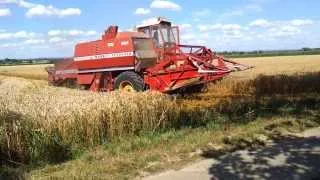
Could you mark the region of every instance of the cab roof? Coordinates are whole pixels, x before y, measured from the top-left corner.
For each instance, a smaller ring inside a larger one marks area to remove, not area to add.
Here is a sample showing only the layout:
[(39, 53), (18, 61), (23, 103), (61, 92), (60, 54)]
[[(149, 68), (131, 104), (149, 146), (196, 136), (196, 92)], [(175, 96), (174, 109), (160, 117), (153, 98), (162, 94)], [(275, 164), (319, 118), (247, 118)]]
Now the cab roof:
[(137, 29), (146, 27), (154, 25), (163, 24), (161, 23), (166, 23), (171, 24), (171, 23), (168, 19), (161, 17), (157, 17), (159, 18), (152, 18), (145, 21), (140, 25), (137, 25), (136, 27)]

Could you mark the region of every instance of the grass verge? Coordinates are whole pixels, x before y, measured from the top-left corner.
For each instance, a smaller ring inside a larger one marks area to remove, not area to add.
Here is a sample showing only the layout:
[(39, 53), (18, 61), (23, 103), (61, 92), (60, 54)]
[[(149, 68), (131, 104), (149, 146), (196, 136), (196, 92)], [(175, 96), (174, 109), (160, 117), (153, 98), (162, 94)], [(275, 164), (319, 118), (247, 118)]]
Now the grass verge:
[(258, 147), (265, 144), (267, 140), (282, 133), (291, 132), (299, 132), (307, 128), (319, 126), (319, 122), (312, 120), (302, 119), (298, 119), (290, 117), (274, 117), (271, 119), (259, 119), (253, 122), (246, 124), (240, 124), (234, 123), (230, 124), (210, 125), (208, 127), (192, 129), (188, 128), (177, 131), (170, 131), (163, 133), (150, 134), (121, 139), (103, 146), (98, 147), (83, 154), (79, 159), (58, 165), (49, 165), (37, 170), (32, 171), (26, 176), (32, 179), (114, 179), (131, 179), (134, 177), (141, 177), (170, 168), (179, 168), (191, 162), (209, 155), (205, 153), (210, 151), (210, 157), (219, 155), (226, 152), (238, 149), (251, 148)]

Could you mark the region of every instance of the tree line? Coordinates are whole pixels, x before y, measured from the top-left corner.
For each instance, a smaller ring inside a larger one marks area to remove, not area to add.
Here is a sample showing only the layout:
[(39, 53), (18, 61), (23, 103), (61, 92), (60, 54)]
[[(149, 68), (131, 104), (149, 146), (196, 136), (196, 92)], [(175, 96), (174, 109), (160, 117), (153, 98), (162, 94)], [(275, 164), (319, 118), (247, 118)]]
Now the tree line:
[(41, 64), (51, 64), (58, 60), (65, 59), (63, 58), (37, 58), (23, 59), (7, 58), (0, 60), (0, 65), (24, 65)]
[(308, 48), (307, 47), (297, 50), (271, 50), (265, 51), (261, 50), (249, 51), (226, 51), (217, 53), (226, 57), (234, 58), (241, 57), (259, 57), (278, 56), (286, 56), (305, 55), (315, 55), (320, 54), (320, 48)]

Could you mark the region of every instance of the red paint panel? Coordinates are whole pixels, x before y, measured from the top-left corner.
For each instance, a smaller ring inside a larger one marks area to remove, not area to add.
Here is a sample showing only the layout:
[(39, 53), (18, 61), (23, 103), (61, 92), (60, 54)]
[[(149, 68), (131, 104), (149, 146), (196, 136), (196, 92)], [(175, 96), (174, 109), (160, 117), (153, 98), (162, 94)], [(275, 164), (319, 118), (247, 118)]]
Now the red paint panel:
[(61, 59), (63, 60), (59, 60), (55, 62), (55, 69), (58, 70), (62, 70), (73, 69), (77, 69), (76, 67), (76, 63), (72, 60), (74, 59)]
[(147, 75), (144, 77), (144, 81), (149, 85), (151, 90), (154, 90), (162, 92), (166, 92), (168, 89), (172, 84), (172, 83), (177, 84), (179, 84), (188, 81), (189, 79), (202, 77), (203, 78), (201, 74), (200, 74), (195, 70), (188, 70), (190, 71), (178, 72), (172, 72), (164, 74), (160, 74), (155, 76), (150, 75), (152, 74)]
[(135, 57), (122, 57), (118, 58), (112, 58), (97, 60), (78, 61), (76, 62), (79, 70), (84, 69), (97, 69), (102, 68), (100, 69), (106, 68), (117, 67), (121, 67), (134, 66), (135, 64)]
[[(84, 43), (80, 43), (76, 45), (74, 57), (81, 57), (98, 55), (107, 54), (117, 53), (130, 52), (134, 52), (134, 47), (131, 34), (123, 33), (119, 33), (115, 39), (106, 39)], [(100, 69), (105, 68), (135, 66), (135, 57), (131, 56), (127, 57), (117, 57), (104, 59), (92, 60), (84, 60), (75, 62), (79, 70), (88, 69)]]
[(130, 52), (134, 51), (134, 47), (132, 39), (132, 37), (130, 36), (117, 35), (117, 38), (113, 39), (93, 41), (91, 42), (80, 43), (76, 45), (75, 50), (74, 57), (78, 57), (95, 55), (104, 54), (114, 53), (123, 52)]
[(92, 84), (92, 82), (95, 76), (95, 74), (78, 74), (77, 77), (77, 83), (80, 84)]

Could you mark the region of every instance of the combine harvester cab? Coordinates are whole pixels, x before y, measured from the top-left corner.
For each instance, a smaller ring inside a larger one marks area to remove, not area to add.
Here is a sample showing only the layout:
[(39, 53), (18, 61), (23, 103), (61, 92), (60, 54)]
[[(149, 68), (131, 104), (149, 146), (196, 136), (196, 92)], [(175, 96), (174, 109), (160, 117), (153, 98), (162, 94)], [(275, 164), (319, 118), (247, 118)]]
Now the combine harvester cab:
[(55, 85), (72, 84), (83, 87), (92, 91), (109, 91), (117, 89), (128, 91), (143, 91), (148, 89), (168, 93), (180, 91), (186, 91), (200, 89), (208, 83), (222, 78), (226, 76), (231, 72), (237, 70), (245, 70), (251, 67), (227, 60), (203, 46), (180, 45), (179, 28), (171, 26), (172, 23), (162, 18), (157, 18), (153, 23), (137, 26), (137, 32), (118, 32), (118, 26), (113, 26), (109, 27), (100, 40), (77, 44), (75, 48), (74, 58), (57, 62), (54, 68), (47, 69), (49, 76), (49, 84)]

